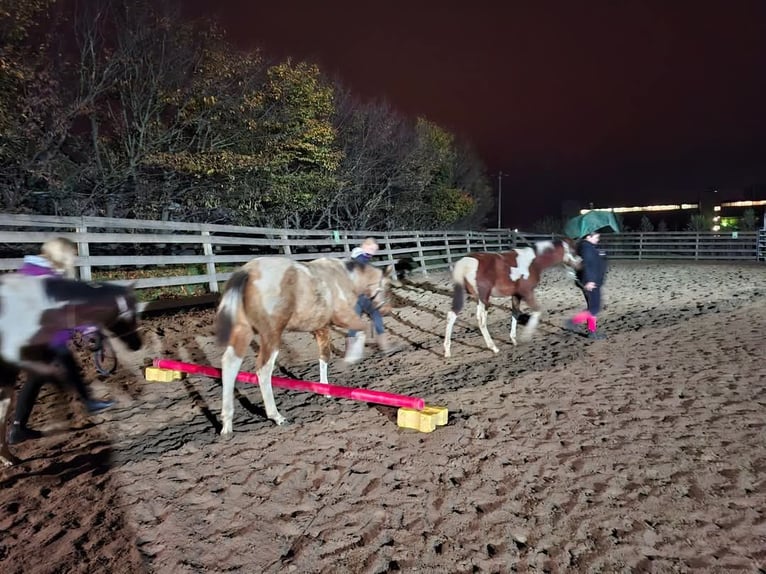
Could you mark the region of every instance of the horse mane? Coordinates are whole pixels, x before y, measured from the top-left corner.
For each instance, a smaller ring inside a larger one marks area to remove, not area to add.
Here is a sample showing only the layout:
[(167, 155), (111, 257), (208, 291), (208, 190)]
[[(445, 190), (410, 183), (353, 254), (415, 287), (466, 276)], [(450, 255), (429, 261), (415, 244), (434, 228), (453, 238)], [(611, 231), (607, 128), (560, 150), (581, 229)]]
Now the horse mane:
[(127, 296), (131, 293), (131, 288), (111, 283), (101, 282), (87, 282), (61, 277), (47, 277), (44, 284), (46, 295), (52, 299), (59, 301), (86, 298), (91, 300), (104, 301), (110, 300), (120, 296)]
[(348, 272), (352, 273), (357, 270), (363, 270), (369, 265), (356, 259), (350, 259), (345, 261), (345, 266)]

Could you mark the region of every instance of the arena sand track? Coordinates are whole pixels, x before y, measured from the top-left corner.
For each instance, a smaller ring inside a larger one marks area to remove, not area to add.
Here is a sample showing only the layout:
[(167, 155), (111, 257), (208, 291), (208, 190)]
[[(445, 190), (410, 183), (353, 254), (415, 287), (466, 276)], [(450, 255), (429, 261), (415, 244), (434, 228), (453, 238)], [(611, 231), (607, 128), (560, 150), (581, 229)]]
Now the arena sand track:
[[(346, 369), (338, 358), (329, 367), (334, 383), (416, 395), (450, 410), (449, 424), (428, 435), (396, 428), (396, 409), (276, 389), (277, 404), (294, 423), (281, 429), (265, 420), (257, 388), (240, 384), (232, 439), (218, 439), (220, 396), (218, 382), (200, 376), (173, 383), (145, 383), (141, 368), (157, 356), (219, 366), (221, 351), (213, 341), (213, 309), (201, 309), (145, 319), (146, 350), (122, 356), (122, 369), (107, 381), (94, 381), (97, 394), (114, 396), (119, 405), (90, 421), (77, 402), (48, 390), (31, 422), (48, 436), (16, 447), (24, 464), (0, 471), (0, 570), (4, 573), (67, 572), (295, 572), (299, 573), (454, 572), (763, 572), (766, 567), (766, 376), (764, 356), (766, 325), (766, 265), (611, 263), (602, 324), (609, 339), (594, 342), (560, 329), (564, 319), (581, 307), (582, 298), (562, 269), (549, 270), (538, 291), (547, 313), (533, 342), (514, 348), (508, 343), (508, 312), (493, 306), (489, 312), (490, 329), (502, 351), (496, 356), (484, 347), (470, 303), (456, 325), (452, 359), (442, 357), (444, 318), (450, 302), (448, 276), (432, 276), (396, 290), (399, 308), (385, 321), (393, 335), (410, 349), (386, 358), (369, 346), (365, 363)], [(282, 376), (315, 380), (318, 376), (315, 346), (308, 335), (290, 334), (280, 358)], [(96, 379), (89, 358), (82, 358), (90, 379)], [(340, 352), (342, 332), (333, 339)], [(253, 354), (243, 368), (253, 369)]]

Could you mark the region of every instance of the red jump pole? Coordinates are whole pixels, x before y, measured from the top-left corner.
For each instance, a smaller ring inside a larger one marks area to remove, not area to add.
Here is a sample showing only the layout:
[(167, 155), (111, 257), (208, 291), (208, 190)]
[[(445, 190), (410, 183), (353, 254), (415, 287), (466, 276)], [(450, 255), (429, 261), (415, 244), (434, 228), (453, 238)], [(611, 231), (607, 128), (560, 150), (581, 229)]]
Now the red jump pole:
[[(385, 405), (421, 410), (425, 407), (424, 399), (379, 391), (358, 388), (354, 388), (316, 382), (304, 381), (272, 376), (272, 386), (310, 392), (342, 398)], [(184, 372), (191, 374), (198, 374), (214, 378), (221, 378), (222, 374), (221, 370), (214, 367), (166, 359), (154, 358), (153, 367)], [(239, 372), (235, 380), (247, 383), (258, 384), (258, 378), (255, 373), (245, 372)]]

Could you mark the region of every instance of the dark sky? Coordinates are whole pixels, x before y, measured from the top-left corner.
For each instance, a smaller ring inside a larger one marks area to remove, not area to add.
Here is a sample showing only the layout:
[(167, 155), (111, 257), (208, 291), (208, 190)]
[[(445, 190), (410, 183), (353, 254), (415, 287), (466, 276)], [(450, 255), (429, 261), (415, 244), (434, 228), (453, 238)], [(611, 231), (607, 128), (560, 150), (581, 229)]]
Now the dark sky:
[(581, 0), (470, 1), (392, 0), (372, 3), (359, 0), (283, 0), (277, 4), (250, 0), (220, 0), (200, 3), (205, 13), (219, 17), (236, 43), (261, 47), (268, 54), (316, 61), (327, 73), (337, 76), (363, 98), (384, 97), (405, 114), (422, 115), (473, 142), (497, 184), (497, 172), (503, 171), (504, 224), (523, 226), (546, 213), (558, 214), (563, 198), (624, 205), (663, 201), (696, 201), (698, 191), (713, 188), (740, 188), (766, 182), (766, 0), (689, 1)]

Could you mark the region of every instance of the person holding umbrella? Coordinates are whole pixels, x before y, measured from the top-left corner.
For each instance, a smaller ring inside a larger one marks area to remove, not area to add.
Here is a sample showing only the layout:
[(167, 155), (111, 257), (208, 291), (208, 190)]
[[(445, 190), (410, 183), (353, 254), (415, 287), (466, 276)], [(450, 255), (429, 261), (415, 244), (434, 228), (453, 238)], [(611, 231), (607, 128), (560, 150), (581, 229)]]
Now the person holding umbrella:
[(587, 323), (588, 336), (591, 339), (604, 339), (605, 335), (598, 331), (597, 316), (601, 309), (601, 296), (607, 268), (605, 253), (598, 248), (600, 233), (596, 231), (587, 234), (578, 244), (578, 254), (582, 260), (581, 268), (576, 272), (578, 284), (585, 296), (587, 307), (567, 321), (566, 328), (572, 331), (576, 331), (579, 324)]
[(586, 324), (589, 339), (604, 339), (605, 335), (598, 331), (598, 323), (597, 316), (601, 309), (602, 291), (607, 269), (606, 253), (598, 247), (601, 229), (611, 229), (618, 233), (619, 229), (617, 221), (613, 213), (602, 211), (590, 211), (570, 220), (565, 227), (565, 232), (572, 237), (579, 237), (577, 251), (582, 260), (581, 266), (576, 273), (577, 284), (584, 294), (586, 302), (586, 309), (576, 314), (565, 323), (566, 330), (577, 332), (579, 325)]

